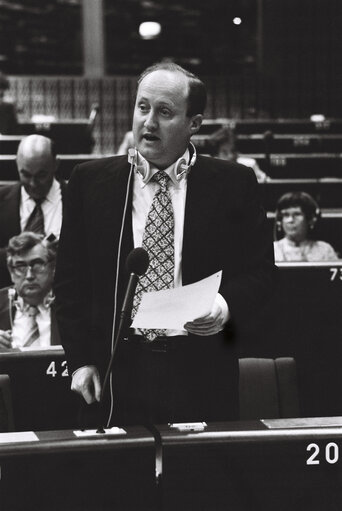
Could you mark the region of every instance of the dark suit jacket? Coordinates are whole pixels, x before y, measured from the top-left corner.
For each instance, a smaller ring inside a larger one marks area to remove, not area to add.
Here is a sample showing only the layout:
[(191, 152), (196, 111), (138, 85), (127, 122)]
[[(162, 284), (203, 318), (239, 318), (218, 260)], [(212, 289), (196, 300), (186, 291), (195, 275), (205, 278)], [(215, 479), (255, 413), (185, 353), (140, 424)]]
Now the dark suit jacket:
[[(9, 306), (8, 291), (9, 287), (0, 289), (0, 330), (10, 330), (11, 328), (10, 313)], [(60, 345), (61, 343), (58, 326), (55, 313), (54, 307), (52, 304), (51, 311), (51, 345)], [(15, 316), (15, 306), (12, 311), (13, 317)]]
[[(19, 210), (20, 206), (21, 190), (21, 183), (17, 183), (0, 187), (0, 288), (11, 284), (11, 280), (7, 269), (6, 258), (6, 249), (9, 239), (21, 232), (20, 221), (20, 214)], [(66, 182), (60, 181), (63, 205), (64, 205), (66, 192)]]
[[(128, 276), (125, 270), (125, 259), (133, 247), (132, 224), (132, 184), (128, 185), (129, 167), (126, 156), (118, 156), (82, 164), (76, 167), (68, 184), (66, 207), (57, 260), (55, 287), (57, 316), (63, 345), (67, 355), (69, 369), (72, 373), (78, 367), (91, 364), (100, 365), (109, 358), (113, 317), (113, 309), (120, 311)], [(268, 297), (273, 284), (274, 269), (272, 240), (266, 224), (266, 216), (260, 204), (256, 179), (252, 170), (240, 165), (199, 155), (188, 177), (182, 258), (182, 276), (184, 285), (195, 282), (223, 269), (223, 276), (220, 292), (227, 301), (232, 317), (232, 323), (237, 331), (253, 316)], [(127, 188), (129, 192), (128, 205), (121, 246), (119, 240)], [(119, 263), (118, 281), (116, 278), (117, 259)], [(117, 286), (117, 301), (113, 300)]]

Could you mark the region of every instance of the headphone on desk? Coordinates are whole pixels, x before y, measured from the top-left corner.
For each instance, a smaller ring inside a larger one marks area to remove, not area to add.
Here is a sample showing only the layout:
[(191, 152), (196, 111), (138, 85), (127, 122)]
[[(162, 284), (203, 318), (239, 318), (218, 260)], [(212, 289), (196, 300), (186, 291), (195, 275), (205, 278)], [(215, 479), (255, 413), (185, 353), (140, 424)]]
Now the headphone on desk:
[[(150, 164), (139, 152), (136, 148), (130, 148), (128, 151), (128, 161), (131, 165), (131, 169), (135, 167), (135, 171), (139, 173), (142, 177), (144, 183), (148, 182), (151, 176), (151, 171)], [(195, 164), (197, 157), (196, 149), (194, 145), (190, 142), (189, 151), (191, 155), (190, 161), (191, 162), (187, 163), (184, 157), (178, 159), (175, 164), (175, 174), (178, 181), (180, 181), (184, 175), (187, 175), (190, 171), (192, 166)]]

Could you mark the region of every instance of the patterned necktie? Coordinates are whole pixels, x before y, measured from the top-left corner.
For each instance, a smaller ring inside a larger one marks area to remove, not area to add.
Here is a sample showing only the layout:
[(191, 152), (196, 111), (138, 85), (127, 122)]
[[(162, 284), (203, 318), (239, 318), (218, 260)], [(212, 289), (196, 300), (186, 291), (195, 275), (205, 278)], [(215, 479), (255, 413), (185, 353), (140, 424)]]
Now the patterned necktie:
[(24, 231), (31, 231), (36, 233), (45, 235), (44, 226), (44, 216), (42, 210), (41, 205), (45, 198), (42, 198), (38, 199), (32, 199), (35, 201), (36, 205), (28, 219), (27, 223), (25, 227)]
[(36, 317), (38, 313), (38, 308), (35, 306), (30, 306), (27, 311), (27, 316), (26, 314), (27, 322), (27, 329), (23, 342), (22, 346), (25, 347), (31, 346), (39, 337), (39, 331), (37, 322)]
[[(174, 284), (174, 216), (171, 198), (168, 188), (169, 177), (164, 171), (160, 170), (151, 178), (155, 181), (159, 183), (160, 187), (155, 194), (153, 200), (146, 222), (142, 243), (142, 247), (148, 252), (150, 260), (149, 266), (145, 274), (139, 279), (134, 300), (132, 318), (136, 314), (143, 292), (146, 292), (172, 288)], [(143, 329), (141, 330), (146, 341), (153, 341), (158, 336), (165, 335), (165, 329)]]

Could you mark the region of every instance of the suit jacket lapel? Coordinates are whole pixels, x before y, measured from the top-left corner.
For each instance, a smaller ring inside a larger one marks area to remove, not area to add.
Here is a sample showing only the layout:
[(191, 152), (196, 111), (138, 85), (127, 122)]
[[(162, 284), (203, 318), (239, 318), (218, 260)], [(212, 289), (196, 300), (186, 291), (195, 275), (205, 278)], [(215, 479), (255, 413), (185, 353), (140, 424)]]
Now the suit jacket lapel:
[(206, 244), (206, 234), (211, 225), (211, 220), (217, 209), (218, 199), (222, 192), (219, 188), (215, 179), (215, 171), (209, 167), (207, 161), (198, 155), (196, 163), (188, 175), (187, 191), (185, 211), (183, 240), (182, 261), (182, 273), (183, 285), (187, 284), (193, 280), (194, 266), (195, 259), (198, 261), (203, 253), (210, 248)]

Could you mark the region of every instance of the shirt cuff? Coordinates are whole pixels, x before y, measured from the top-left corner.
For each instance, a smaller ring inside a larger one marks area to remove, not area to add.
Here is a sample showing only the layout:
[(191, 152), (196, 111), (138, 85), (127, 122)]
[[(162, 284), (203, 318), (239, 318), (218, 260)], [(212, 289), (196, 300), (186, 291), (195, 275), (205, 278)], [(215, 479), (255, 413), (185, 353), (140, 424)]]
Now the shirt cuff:
[(84, 365), (86, 366), (82, 366), (78, 368), (72, 373), (71, 377), (73, 378), (77, 372), (81, 370), (82, 369), (90, 367), (94, 367), (91, 365)]
[(219, 307), (221, 309), (222, 321), (222, 325), (223, 325), (227, 323), (230, 317), (230, 314), (228, 305), (226, 301), (220, 293), (217, 293), (216, 297), (215, 298), (215, 302)]

